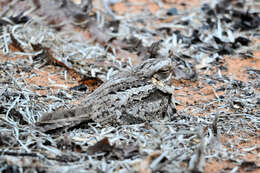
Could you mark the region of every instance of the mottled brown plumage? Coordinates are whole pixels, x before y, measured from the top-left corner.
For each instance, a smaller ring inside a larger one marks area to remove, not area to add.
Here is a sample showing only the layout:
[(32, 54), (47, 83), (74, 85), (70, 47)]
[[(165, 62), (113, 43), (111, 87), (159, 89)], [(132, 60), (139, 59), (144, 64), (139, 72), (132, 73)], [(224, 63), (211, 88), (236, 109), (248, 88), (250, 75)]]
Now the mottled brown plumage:
[(92, 120), (103, 125), (110, 125), (114, 126), (118, 125), (142, 123), (148, 121), (154, 121), (170, 115), (174, 109), (172, 102), (172, 92), (169, 88), (171, 87), (165, 85), (163, 81), (169, 79), (173, 70), (172, 60), (168, 57), (163, 59), (150, 59), (135, 67), (130, 71), (125, 71), (113, 76), (110, 80), (104, 83), (91, 94), (77, 107), (70, 110), (66, 110), (56, 111), (43, 115), (37, 124), (43, 131), (47, 131), (63, 127), (73, 127), (83, 122)]

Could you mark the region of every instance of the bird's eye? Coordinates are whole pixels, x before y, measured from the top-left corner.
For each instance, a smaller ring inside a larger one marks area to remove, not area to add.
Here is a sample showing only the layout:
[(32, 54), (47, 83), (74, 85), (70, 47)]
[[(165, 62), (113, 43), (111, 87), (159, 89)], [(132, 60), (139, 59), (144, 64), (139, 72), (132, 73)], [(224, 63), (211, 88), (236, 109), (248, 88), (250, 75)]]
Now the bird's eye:
[(157, 73), (169, 73), (170, 71), (170, 67), (168, 67), (160, 69)]
[(153, 77), (154, 77), (158, 80), (162, 80), (167, 79), (170, 75), (170, 67), (165, 67), (167, 68), (163, 68), (159, 70), (155, 73)]
[(169, 69), (162, 69), (157, 72), (159, 73), (168, 73), (169, 71)]

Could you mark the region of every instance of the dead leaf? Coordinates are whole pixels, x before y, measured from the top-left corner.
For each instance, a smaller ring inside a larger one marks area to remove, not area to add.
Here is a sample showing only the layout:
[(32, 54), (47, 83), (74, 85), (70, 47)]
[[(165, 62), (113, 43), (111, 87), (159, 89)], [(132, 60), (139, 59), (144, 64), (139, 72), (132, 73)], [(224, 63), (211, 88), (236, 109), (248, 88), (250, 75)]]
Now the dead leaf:
[(45, 47), (40, 44), (31, 44), (32, 47), (34, 51), (38, 51), (42, 50), (42, 53), (33, 58), (35, 59), (39, 59), (45, 61), (41, 67), (45, 66), (50, 64), (59, 66), (63, 67), (68, 70), (69, 74), (74, 78), (77, 79), (81, 79), (82, 77), (83, 76), (74, 69), (69, 67), (65, 63), (61, 61), (56, 59), (53, 55), (51, 48)]
[(92, 92), (102, 84), (103, 82), (100, 78), (96, 77), (85, 76), (84, 78), (79, 81), (79, 85), (75, 86), (69, 89), (72, 90), (85, 91), (89, 90), (87, 91)]
[(100, 78), (96, 77), (91, 77), (87, 76), (89, 77), (84, 77), (83, 79), (79, 81), (81, 84), (87, 85), (89, 89), (91, 92), (93, 91), (100, 86), (103, 82)]
[(113, 150), (114, 146), (110, 144), (108, 138), (106, 137), (104, 138), (103, 139), (99, 141), (95, 144), (94, 145), (87, 148), (87, 153), (91, 155), (96, 154), (94, 153), (110, 152)]

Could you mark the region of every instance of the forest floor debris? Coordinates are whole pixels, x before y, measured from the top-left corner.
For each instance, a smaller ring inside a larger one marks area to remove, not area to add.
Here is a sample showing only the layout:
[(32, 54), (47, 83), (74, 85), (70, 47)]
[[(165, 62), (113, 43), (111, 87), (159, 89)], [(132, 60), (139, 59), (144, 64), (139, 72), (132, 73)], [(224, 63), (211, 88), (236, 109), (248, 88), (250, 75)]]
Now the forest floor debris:
[[(225, 0), (221, 1), (196, 1), (154, 0), (123, 0), (110, 5), (111, 13), (103, 6), (102, 1), (95, 0), (91, 6), (88, 1), (40, 1), (1, 0), (0, 5), (1, 42), (0, 74), (0, 172), (71, 172), (77, 170), (77, 172), (138, 172), (142, 173), (159, 172), (260, 172), (260, 51), (259, 36), (260, 16), (260, 3), (254, 0), (242, 1)], [(163, 121), (115, 127), (102, 127), (98, 124), (89, 124), (90, 128), (76, 128), (64, 134), (45, 134), (33, 127), (43, 113), (59, 109), (68, 109), (76, 105), (103, 82), (109, 80), (112, 75), (150, 58), (165, 57), (171, 57), (176, 61), (178, 70), (171, 81), (175, 88), (174, 96), (178, 102), (176, 106), (178, 116), (169, 121)], [(39, 50), (33, 46), (38, 44)], [(196, 74), (191, 73), (196, 69)]]

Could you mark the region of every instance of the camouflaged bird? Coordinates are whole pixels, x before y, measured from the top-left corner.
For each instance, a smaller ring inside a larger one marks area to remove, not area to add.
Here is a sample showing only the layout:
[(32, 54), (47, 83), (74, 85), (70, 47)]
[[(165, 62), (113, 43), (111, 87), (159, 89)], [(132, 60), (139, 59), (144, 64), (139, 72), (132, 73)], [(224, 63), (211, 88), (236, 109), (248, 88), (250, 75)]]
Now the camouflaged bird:
[(165, 118), (165, 116), (171, 116), (175, 111), (172, 94), (172, 88), (164, 83), (164, 82), (169, 80), (173, 71), (173, 61), (169, 58), (161, 58), (159, 59), (150, 59), (145, 61), (131, 70), (127, 71), (121, 72), (111, 77), (111, 79), (103, 84), (92, 93), (86, 97), (86, 99), (79, 105), (73, 109), (65, 110), (60, 110), (49, 113), (43, 115), (40, 120), (36, 125), (43, 131), (47, 131), (62, 128), (70, 128), (85, 122), (93, 121), (101, 124), (102, 125), (111, 125), (113, 126), (129, 124), (135, 124), (152, 121)]

